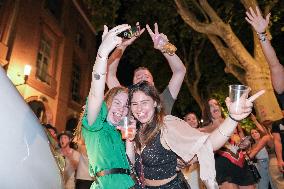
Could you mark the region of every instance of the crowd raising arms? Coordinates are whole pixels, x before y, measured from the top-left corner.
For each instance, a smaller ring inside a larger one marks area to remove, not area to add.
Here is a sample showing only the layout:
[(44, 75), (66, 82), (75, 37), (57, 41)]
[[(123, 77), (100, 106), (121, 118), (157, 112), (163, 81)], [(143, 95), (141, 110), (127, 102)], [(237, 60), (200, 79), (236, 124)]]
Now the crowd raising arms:
[[(107, 145), (105, 144), (97, 144), (97, 142), (104, 139), (108, 144), (116, 147), (112, 149), (121, 149), (122, 139), (117, 137), (119, 133), (114, 126), (118, 125), (122, 118), (128, 114), (128, 102), (130, 105), (131, 112), (138, 123), (138, 130), (131, 137), (126, 140), (127, 151), (132, 162), (135, 162), (134, 153), (142, 154), (142, 147), (147, 151), (147, 145), (149, 141), (153, 141), (157, 136), (164, 149), (171, 150), (175, 155), (176, 151), (175, 146), (167, 145), (159, 137), (167, 121), (164, 120), (163, 106), (161, 104), (161, 100), (152, 82), (142, 81), (138, 81), (135, 85), (131, 87), (128, 101), (127, 89), (120, 87), (121, 92), (113, 93), (111, 101), (107, 100), (108, 94), (105, 97), (106, 103), (104, 103), (104, 93), (107, 69), (107, 60), (110, 53), (114, 48), (123, 45), (122, 38), (116, 36), (123, 31), (130, 29), (130, 25), (122, 24), (108, 31), (108, 27), (104, 26), (104, 31), (102, 37), (102, 42), (98, 50), (96, 61), (93, 69), (91, 86), (86, 108), (86, 112), (83, 121), (83, 135), (85, 139), (87, 149), (90, 163), (94, 176), (97, 176), (95, 188), (99, 185), (103, 186), (106, 178), (113, 178), (112, 182), (114, 183), (119, 180), (124, 180), (124, 186), (132, 187), (134, 182), (131, 182), (128, 173), (129, 166), (126, 162), (126, 157), (124, 153), (114, 155), (122, 165), (115, 164), (122, 167), (113, 167), (106, 161), (100, 162), (110, 166), (110, 170), (119, 169), (119, 174), (115, 173), (116, 176), (121, 174), (124, 176), (119, 179), (113, 179), (116, 177), (104, 177), (105, 173), (102, 166), (99, 165), (98, 159), (93, 158), (94, 152), (93, 145)], [(224, 145), (237, 126), (237, 120), (241, 120), (249, 115), (253, 106), (252, 102), (265, 92), (261, 91), (247, 99), (243, 99), (243, 107), (239, 112), (235, 112), (233, 108), (236, 104), (231, 102), (229, 98), (225, 100), (231, 117), (225, 119), (223, 123), (215, 130), (210, 134), (206, 134), (196, 131), (198, 135), (207, 137), (213, 148), (210, 153)], [(173, 72), (173, 76), (169, 84), (169, 89), (172, 97), (176, 98), (182, 83), (185, 72), (184, 66), (176, 54), (170, 55), (164, 54), (168, 61)], [(159, 179), (153, 179), (145, 177), (146, 185), (151, 186), (161, 186), (166, 185), (176, 177), (175, 172), (176, 165), (170, 171), (170, 177)], [(146, 27), (154, 43), (154, 47), (156, 47), (155, 40), (158, 35), (163, 35), (158, 32), (158, 27), (156, 23), (154, 32), (150, 29), (148, 25)], [(216, 184), (211, 176), (207, 177), (203, 177), (205, 172), (203, 168), (202, 173), (203, 179), (207, 179), (206, 183), (208, 188), (215, 188)], [(111, 162), (113, 157), (107, 156), (109, 150), (101, 148), (99, 156), (103, 156)], [(115, 87), (109, 91), (115, 91), (118, 87)], [(208, 158), (207, 157), (199, 157), (199, 162), (203, 158)], [(196, 153), (200, 149), (194, 149)], [(108, 174), (113, 174), (111, 170)], [(153, 156), (158, 155), (154, 152)], [(149, 136), (145, 139), (143, 136)], [(178, 154), (182, 157), (184, 155)]]

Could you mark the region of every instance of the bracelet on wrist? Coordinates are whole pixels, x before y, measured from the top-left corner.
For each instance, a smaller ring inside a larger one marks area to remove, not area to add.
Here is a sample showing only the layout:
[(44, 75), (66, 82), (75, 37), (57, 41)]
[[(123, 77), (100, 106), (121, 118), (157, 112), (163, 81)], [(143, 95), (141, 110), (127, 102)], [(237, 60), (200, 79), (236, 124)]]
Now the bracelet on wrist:
[(228, 113), (229, 118), (236, 122), (240, 122), (242, 120), (238, 120), (234, 118), (229, 114)]
[(263, 42), (267, 40), (267, 33), (265, 32), (258, 33), (257, 31), (258, 39), (262, 42)]
[(170, 55), (171, 56), (173, 56), (175, 53), (177, 49), (174, 45), (168, 42), (162, 47), (162, 50), (161, 48), (162, 53), (166, 53)]

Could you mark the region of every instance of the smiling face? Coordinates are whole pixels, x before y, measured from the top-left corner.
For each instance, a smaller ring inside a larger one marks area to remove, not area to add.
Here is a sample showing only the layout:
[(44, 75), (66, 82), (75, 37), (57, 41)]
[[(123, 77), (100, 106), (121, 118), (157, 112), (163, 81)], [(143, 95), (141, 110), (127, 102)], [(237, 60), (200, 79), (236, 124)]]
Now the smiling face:
[(126, 116), (128, 112), (128, 94), (124, 92), (119, 92), (121, 93), (116, 94), (113, 99), (110, 108), (109, 106), (109, 110), (108, 114), (107, 119), (111, 124), (116, 125), (121, 121), (122, 117)]
[(148, 123), (153, 119), (155, 111), (157, 104), (151, 97), (146, 95), (144, 92), (140, 91), (136, 91), (135, 93), (134, 91), (131, 101), (131, 110), (133, 115), (140, 123), (144, 124)]
[(198, 120), (195, 114), (191, 113), (190, 113), (186, 115), (184, 119), (191, 127), (196, 128), (198, 127)]
[(153, 79), (152, 75), (149, 70), (145, 68), (146, 69), (141, 68), (143, 69), (138, 69), (138, 70), (134, 72), (133, 83), (134, 84), (136, 84), (142, 81), (147, 81), (151, 84), (154, 85)]
[(221, 108), (217, 100), (213, 99), (212, 99), (208, 101), (208, 104), (210, 109), (210, 113), (212, 117), (212, 119), (217, 119), (222, 118)]
[(257, 131), (259, 130), (253, 129), (250, 131), (251, 137), (255, 140), (259, 140), (260, 138), (260, 133)]

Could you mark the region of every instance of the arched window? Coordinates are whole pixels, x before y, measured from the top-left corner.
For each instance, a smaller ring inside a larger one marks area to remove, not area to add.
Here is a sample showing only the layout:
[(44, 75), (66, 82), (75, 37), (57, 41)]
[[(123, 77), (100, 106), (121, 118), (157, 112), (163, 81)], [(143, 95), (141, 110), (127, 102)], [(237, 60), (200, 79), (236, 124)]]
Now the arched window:
[(47, 119), (46, 116), (46, 112), (44, 104), (40, 101), (34, 100), (29, 102), (28, 103), (28, 104), (31, 108), (41, 123), (45, 123)]

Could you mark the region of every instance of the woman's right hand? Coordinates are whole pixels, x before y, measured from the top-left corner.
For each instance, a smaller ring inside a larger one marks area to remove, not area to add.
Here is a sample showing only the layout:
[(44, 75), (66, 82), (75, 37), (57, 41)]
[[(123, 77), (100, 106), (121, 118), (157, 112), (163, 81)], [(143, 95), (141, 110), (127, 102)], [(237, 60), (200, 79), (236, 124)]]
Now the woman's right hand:
[(110, 53), (114, 48), (122, 43), (122, 38), (117, 36), (117, 35), (126, 30), (130, 28), (131, 26), (127, 24), (123, 24), (115, 27), (108, 31), (108, 28), (105, 24), (104, 27), (104, 31), (102, 37), (102, 42), (98, 50), (98, 54), (100, 57), (104, 57), (107, 58)]
[[(228, 96), (225, 101), (229, 112), (229, 115), (236, 120), (241, 120), (245, 118), (251, 113), (253, 106), (253, 101), (257, 99), (259, 97), (265, 93), (265, 90), (261, 90), (249, 98), (245, 98), (246, 94), (243, 94), (239, 101), (237, 102), (232, 102), (230, 98)], [(242, 107), (238, 109), (238, 112), (236, 112), (235, 107), (236, 107), (238, 103)], [(248, 94), (248, 91), (247, 92)]]

